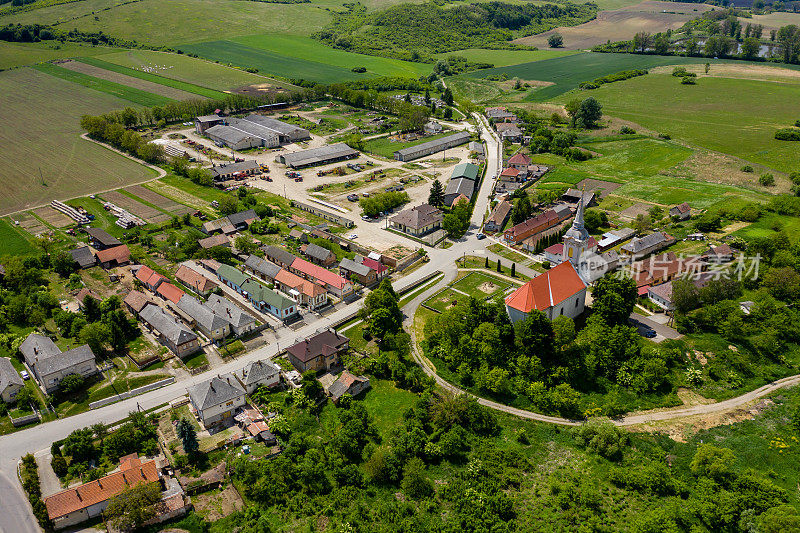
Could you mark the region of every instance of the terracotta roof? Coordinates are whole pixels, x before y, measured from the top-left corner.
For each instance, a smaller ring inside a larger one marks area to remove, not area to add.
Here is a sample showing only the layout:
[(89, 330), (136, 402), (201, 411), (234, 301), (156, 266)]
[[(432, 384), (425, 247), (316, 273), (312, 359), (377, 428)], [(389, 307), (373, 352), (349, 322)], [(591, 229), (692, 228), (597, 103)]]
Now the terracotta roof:
[(291, 268), (301, 272), (316, 280), (339, 289), (343, 289), (348, 283), (346, 279), (324, 268), (299, 258), (295, 258), (291, 265)]
[(529, 314), (534, 308), (543, 311), (571, 297), (586, 287), (571, 262), (566, 261), (543, 273), (529, 281), (506, 298), (504, 303), (510, 307)]
[(85, 287), (80, 290), (76, 296), (76, 299), (78, 303), (82, 304), (86, 296), (90, 296), (94, 299), (100, 301), (102, 300), (102, 297), (90, 289)]
[(247, 426), (247, 431), (253, 436), (257, 435), (264, 431), (269, 431), (269, 427), (267, 423), (263, 421), (254, 422)]
[(671, 208), (677, 210), (681, 213), (685, 213), (690, 212), (691, 208), (689, 204), (685, 202)]
[(504, 223), (509, 214), (513, 207), (511, 203), (504, 200), (497, 204), (486, 221), (487, 222), (492, 222), (499, 226)]
[(306, 280), (282, 268), (275, 277), (275, 281), (283, 285), (299, 291), (303, 294), (310, 297), (315, 298), (325, 293), (325, 289), (319, 285), (308, 280)]
[(517, 153), (508, 160), (508, 165), (530, 165), (532, 161), (529, 157), (521, 153)]
[(118, 263), (126, 262), (130, 260), (130, 251), (127, 245), (121, 245), (109, 249), (98, 251), (96, 252), (96, 256), (99, 262), (103, 263), (111, 261), (115, 261)]
[(131, 308), (134, 312), (139, 313), (150, 301), (146, 294), (135, 290), (131, 290), (126, 296), (123, 301), (126, 304)]
[(500, 176), (511, 177), (516, 177), (519, 175), (520, 171), (517, 169), (513, 167), (509, 167), (505, 169), (504, 169)]
[(155, 459), (142, 464), (138, 457), (134, 460), (128, 459), (119, 471), (82, 485), (59, 492), (44, 499), (50, 520), (58, 518), (108, 500), (120, 493), (127, 488), (145, 482), (153, 482), (158, 481), (159, 477)]
[(174, 276), (186, 285), (199, 292), (204, 292), (211, 290), (217, 286), (217, 284), (195, 270), (190, 268), (185, 265), (181, 265)]
[(521, 236), (534, 234), (554, 226), (569, 217), (570, 211), (566, 206), (558, 205), (554, 209), (550, 209), (533, 217), (506, 230), (505, 235), (510, 239), (518, 240)]
[(176, 304), (180, 301), (181, 297), (186, 293), (171, 283), (165, 282), (160, 284), (156, 291), (159, 295), (166, 299), (171, 301)]

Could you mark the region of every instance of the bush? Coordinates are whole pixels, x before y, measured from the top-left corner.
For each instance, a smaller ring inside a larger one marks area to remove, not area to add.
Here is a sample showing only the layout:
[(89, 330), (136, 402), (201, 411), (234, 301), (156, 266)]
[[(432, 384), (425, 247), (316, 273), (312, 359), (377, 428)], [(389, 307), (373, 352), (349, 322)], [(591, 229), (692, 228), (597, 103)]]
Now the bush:
[(621, 430), (609, 421), (602, 419), (591, 419), (583, 425), (577, 428), (574, 433), (576, 441), (578, 445), (611, 460), (618, 460), (622, 458), (623, 449), (627, 443), (627, 435)]
[(741, 169), (742, 172), (751, 173), (753, 173), (754, 172), (754, 168), (750, 165), (744, 165)]
[(362, 66), (358, 67), (355, 67), (351, 69), (352, 72), (357, 73), (364, 73), (368, 70), (364, 67)]
[(776, 131), (775, 135), (775, 139), (779, 140), (790, 141), (800, 141), (800, 129), (792, 128), (784, 128)]
[(769, 173), (764, 173), (766, 174), (762, 174), (759, 178), (759, 183), (763, 186), (774, 186), (775, 184), (775, 180), (773, 174)]
[(696, 81), (694, 77), (686, 76), (681, 79), (681, 84), (686, 85), (692, 85), (696, 84)]
[(623, 126), (620, 130), (620, 134), (635, 134), (636, 132), (634, 129), (628, 126)]

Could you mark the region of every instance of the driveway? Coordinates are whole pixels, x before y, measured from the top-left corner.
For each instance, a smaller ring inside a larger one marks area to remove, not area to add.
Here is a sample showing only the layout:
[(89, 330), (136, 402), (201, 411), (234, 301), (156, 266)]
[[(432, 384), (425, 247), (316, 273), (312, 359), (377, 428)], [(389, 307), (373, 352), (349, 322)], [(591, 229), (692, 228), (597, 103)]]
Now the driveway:
[(659, 343), (667, 339), (678, 339), (683, 336), (673, 328), (640, 314), (633, 312), (635, 313), (631, 313), (630, 318), (638, 321), (656, 331), (657, 335), (652, 341)]

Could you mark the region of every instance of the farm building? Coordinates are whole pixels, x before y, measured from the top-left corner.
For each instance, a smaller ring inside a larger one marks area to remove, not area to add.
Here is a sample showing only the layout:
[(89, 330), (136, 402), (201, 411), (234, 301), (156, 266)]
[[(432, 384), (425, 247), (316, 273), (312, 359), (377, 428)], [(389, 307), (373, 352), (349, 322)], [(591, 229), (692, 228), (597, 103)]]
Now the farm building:
[(230, 238), (227, 235), (221, 234), (217, 235), (214, 235), (201, 239), (197, 241), (201, 248), (206, 249), (215, 248), (213, 247), (221, 246), (230, 248), (232, 246)]
[[(294, 200), (294, 206), (311, 213), (321, 218), (342, 226), (348, 228), (353, 227), (354, 225), (353, 221), (338, 214), (326, 210), (311, 204), (308, 204)], [(321, 238), (328, 238), (324, 236)]]
[(176, 286), (168, 282), (162, 282), (155, 291), (158, 296), (165, 300), (171, 301), (173, 303), (177, 305), (178, 303), (185, 293), (180, 289)]
[(267, 130), (277, 135), (279, 144), (292, 143), (312, 139), (309, 131), (301, 127), (257, 114), (252, 114), (242, 119), (238, 126), (242, 128), (251, 128), (251, 130), (256, 126)]
[[(145, 265), (141, 265), (135, 272), (135, 278), (145, 287), (154, 292), (162, 282), (168, 281), (168, 279)], [(135, 267), (131, 267), (132, 271)]]
[(671, 207), (669, 211), (669, 215), (679, 220), (688, 220), (691, 216), (691, 208), (688, 203), (684, 202), (684, 203)]
[(135, 315), (138, 315), (147, 304), (154, 303), (148, 295), (142, 292), (136, 290), (132, 290), (123, 298), (123, 303), (129, 311)]
[(216, 181), (220, 181), (230, 179), (239, 175), (250, 175), (262, 172), (257, 162), (253, 160), (248, 161), (234, 162), (211, 167), (212, 178)]
[(87, 234), (89, 238), (89, 244), (97, 250), (103, 250), (121, 245), (122, 242), (108, 233), (104, 230), (99, 228), (91, 228), (91, 227), (84, 230)]
[(266, 144), (267, 140), (250, 134), (228, 125), (224, 125), (220, 124), (212, 127), (205, 131), (205, 135), (216, 144), (219, 146), (224, 146), (236, 150), (243, 150), (256, 147), (265, 146), (270, 147), (277, 146), (277, 137), (273, 135), (269, 140), (270, 144)]
[(69, 252), (72, 257), (74, 262), (77, 263), (79, 269), (88, 268), (96, 264), (96, 259), (89, 246), (81, 246)]
[(101, 250), (96, 253), (97, 262), (105, 269), (107, 269), (128, 264), (130, 261), (130, 251), (127, 245), (122, 245), (111, 248)]
[(348, 394), (353, 397), (370, 388), (370, 382), (368, 376), (357, 376), (345, 370), (327, 390), (333, 402), (337, 402), (344, 394)]
[(401, 161), (409, 161), (423, 157), (451, 148), (467, 143), (471, 137), (468, 132), (459, 132), (448, 136), (426, 142), (399, 150), (394, 152), (394, 159)]
[(602, 237), (598, 243), (598, 250), (602, 252), (632, 238), (637, 232), (632, 228), (622, 228), (617, 230), (612, 230), (603, 234)]
[(294, 152), (281, 154), (275, 157), (275, 161), (295, 169), (316, 165), (326, 164), (351, 159), (358, 157), (359, 153), (344, 143), (336, 143), (336, 144)]
[(233, 335), (239, 336), (250, 331), (256, 327), (256, 319), (229, 300), (218, 295), (211, 295), (205, 304), (216, 314), (221, 317), (230, 324), (230, 329)]
[(199, 116), (195, 118), (195, 130), (198, 135), (203, 135), (208, 129), (213, 127), (222, 123), (224, 119), (216, 114), (212, 114), (214, 115)]
[(570, 188), (561, 196), (561, 200), (571, 205), (577, 206), (578, 203), (582, 201), (584, 207), (591, 207), (595, 201), (595, 193), (586, 191), (583, 192), (574, 188)]
[(403, 211), (389, 220), (390, 227), (407, 234), (417, 237), (424, 235), (441, 228), (443, 219), (442, 211), (428, 204), (422, 204)]
[[(262, 147), (273, 148), (285, 144), (310, 139), (310, 133), (306, 130), (297, 126), (259, 115), (253, 114), (243, 118), (227, 118), (216, 121), (213, 116), (196, 118), (196, 130), (203, 128), (197, 133), (206, 135), (215, 142), (236, 149), (242, 149), (254, 147)], [(197, 121), (201, 118), (210, 120), (201, 124)]]
[(266, 245), (261, 248), (265, 253), (265, 257), (270, 261), (285, 268), (289, 268), (297, 257), (285, 249), (277, 246), (270, 245)]
[(479, 156), (484, 156), (485, 154), (485, 150), (484, 146), (482, 142), (474, 142), (474, 141), (469, 143), (469, 148), (470, 152), (477, 154)]
[(470, 201), (474, 193), (475, 187), (475, 181), (468, 178), (458, 178), (449, 180), (444, 193), (444, 204), (452, 208), (458, 198), (463, 197)]

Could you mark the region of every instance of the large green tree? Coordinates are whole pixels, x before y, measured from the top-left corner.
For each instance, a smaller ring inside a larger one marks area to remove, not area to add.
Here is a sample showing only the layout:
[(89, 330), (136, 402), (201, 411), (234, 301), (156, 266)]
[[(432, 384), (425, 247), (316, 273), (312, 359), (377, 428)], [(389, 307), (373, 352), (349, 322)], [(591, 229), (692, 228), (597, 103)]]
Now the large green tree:
[(592, 307), (595, 314), (599, 316), (609, 325), (620, 325), (626, 323), (635, 306), (638, 295), (636, 284), (632, 278), (607, 274), (596, 282), (592, 291), (593, 302)]

